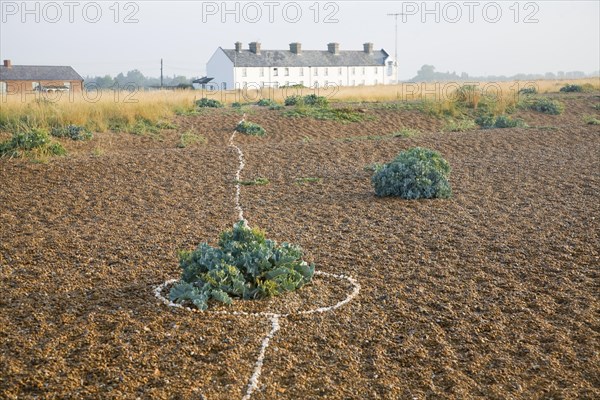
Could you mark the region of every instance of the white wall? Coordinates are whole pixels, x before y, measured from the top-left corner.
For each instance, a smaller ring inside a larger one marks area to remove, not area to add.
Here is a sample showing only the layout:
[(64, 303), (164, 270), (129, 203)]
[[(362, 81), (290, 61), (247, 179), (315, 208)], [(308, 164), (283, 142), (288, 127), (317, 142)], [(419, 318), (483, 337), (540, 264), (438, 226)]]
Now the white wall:
[[(207, 76), (215, 78), (211, 83), (218, 84), (220, 89), (244, 88), (246, 86), (251, 89), (266, 86), (274, 87), (301, 84), (307, 87), (314, 87), (316, 83), (320, 88), (329, 85), (345, 86), (378, 85), (395, 83), (396, 67), (388, 68), (388, 66), (346, 67), (261, 67), (234, 67), (234, 63), (227, 57), (220, 47), (207, 62)], [(386, 62), (393, 61), (393, 57), (388, 57)]]
[(209, 83), (218, 85), (219, 89), (226, 89), (228, 90), (234, 88), (234, 82), (233, 63), (226, 55), (220, 47), (219, 47), (207, 63), (207, 77), (215, 78)]
[(395, 67), (390, 71), (387, 66), (369, 66), (365, 67), (276, 67), (265, 67), (261, 68), (249, 67), (241, 67), (235, 68), (236, 83), (242, 88), (247, 85), (251, 88), (253, 87), (272, 86), (284, 86), (296, 84), (301, 84), (307, 87), (313, 87), (317, 83), (319, 87), (323, 87), (327, 85), (350, 86), (391, 84), (395, 77)]

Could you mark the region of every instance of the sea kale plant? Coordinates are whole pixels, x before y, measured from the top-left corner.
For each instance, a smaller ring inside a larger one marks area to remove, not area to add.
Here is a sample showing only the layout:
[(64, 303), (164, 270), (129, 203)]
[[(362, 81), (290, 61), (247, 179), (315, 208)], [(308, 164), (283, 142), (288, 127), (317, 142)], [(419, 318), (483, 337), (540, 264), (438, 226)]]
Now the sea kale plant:
[(413, 199), (450, 198), (452, 193), (448, 178), (451, 169), (447, 161), (443, 159), (438, 152), (425, 148), (415, 147), (402, 152), (391, 162), (377, 167), (371, 180), (377, 196), (396, 196), (406, 199)]
[(212, 247), (206, 243), (201, 243), (194, 252), (184, 252), (180, 254), (180, 266), (183, 271), (181, 280), (171, 288), (169, 297), (171, 301), (179, 304), (192, 305), (201, 310), (206, 310), (211, 299), (227, 304), (232, 304), (232, 298), (255, 299), (273, 296), (296, 290), (312, 280), (315, 266), (302, 260), (303, 251), (300, 247), (287, 243), (278, 244), (274, 241), (265, 238), (265, 234), (261, 230), (248, 227), (244, 221), (238, 221), (233, 228), (222, 233), (217, 247)]

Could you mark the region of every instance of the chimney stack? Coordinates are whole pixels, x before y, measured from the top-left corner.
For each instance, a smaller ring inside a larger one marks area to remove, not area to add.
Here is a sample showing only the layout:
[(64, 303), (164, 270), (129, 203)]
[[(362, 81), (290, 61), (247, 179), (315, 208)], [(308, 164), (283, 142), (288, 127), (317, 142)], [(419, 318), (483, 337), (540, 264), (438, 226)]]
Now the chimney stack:
[(258, 42), (252, 42), (250, 43), (249, 44), (249, 48), (251, 52), (256, 54), (259, 55), (261, 51), (261, 44)]
[(365, 43), (363, 44), (364, 50), (364, 52), (368, 54), (372, 54), (373, 52), (373, 43)]
[(296, 42), (294, 43), (290, 43), (290, 51), (293, 53), (298, 55), (301, 54), (301, 43)]
[(339, 43), (329, 43), (328, 46), (328, 51), (331, 53), (336, 55), (339, 54)]
[(8, 68), (8, 69), (12, 68), (12, 65), (11, 60), (7, 59), (5, 59), (4, 62), (4, 67)]
[(242, 43), (238, 41), (239, 42), (235, 42), (235, 51), (239, 53), (240, 52), (242, 51)]

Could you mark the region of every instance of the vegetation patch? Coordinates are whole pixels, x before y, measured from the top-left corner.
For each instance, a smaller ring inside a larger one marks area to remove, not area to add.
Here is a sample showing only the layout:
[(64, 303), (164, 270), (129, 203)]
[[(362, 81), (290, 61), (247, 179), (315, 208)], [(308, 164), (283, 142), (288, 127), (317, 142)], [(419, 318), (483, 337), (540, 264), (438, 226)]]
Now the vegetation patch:
[(261, 177), (259, 177), (252, 180), (239, 181), (235, 181), (236, 184), (239, 184), (245, 186), (265, 185), (269, 184), (270, 182), (267, 178)]
[(525, 103), (526, 107), (532, 110), (547, 114), (553, 115), (557, 115), (561, 114), (564, 110), (564, 106), (561, 102), (547, 98), (537, 98)]
[(477, 125), (474, 120), (467, 118), (460, 119), (449, 119), (444, 126), (443, 131), (448, 132), (463, 132), (475, 129)]
[(561, 88), (560, 89), (559, 91), (565, 93), (571, 93), (575, 92), (579, 93), (584, 91), (584, 90), (583, 86), (575, 84), (567, 84)]
[(303, 253), (301, 247), (286, 243), (279, 245), (275, 241), (266, 239), (264, 232), (255, 228), (251, 229), (243, 221), (239, 221), (232, 229), (222, 233), (217, 247), (212, 247), (206, 243), (201, 243), (194, 252), (182, 252), (179, 257), (179, 264), (183, 271), (180, 281), (171, 288), (169, 296), (171, 301), (183, 305), (194, 306), (201, 310), (206, 310), (211, 300), (231, 305), (233, 298), (248, 299), (256, 299), (274, 296), (300, 288), (311, 281), (314, 274), (314, 266), (302, 260)]
[(35, 159), (42, 160), (50, 156), (61, 156), (66, 154), (66, 150), (62, 147), (60, 143), (53, 141), (46, 131), (39, 129), (34, 129), (27, 132), (18, 132), (13, 134), (11, 139), (0, 143), (0, 157), (30, 158)]
[(202, 135), (194, 133), (190, 131), (186, 131), (181, 133), (179, 141), (177, 147), (181, 148), (185, 148), (189, 146), (194, 145), (206, 143), (206, 138)]
[(284, 105), (289, 106), (304, 105), (314, 107), (326, 107), (330, 104), (325, 96), (319, 96), (315, 94), (311, 94), (304, 96), (296, 95), (288, 96), (284, 101)]
[(484, 114), (476, 118), (475, 121), (480, 127), (484, 129), (501, 128), (505, 128), (526, 127), (527, 125), (520, 119), (514, 119), (506, 115), (502, 115), (495, 117), (490, 114)]
[(600, 120), (598, 117), (591, 115), (588, 115), (584, 116), (584, 122), (589, 125), (600, 125)]
[(271, 99), (265, 98), (261, 99), (255, 104), (262, 107), (270, 107), (278, 105), (276, 102)]
[(213, 99), (203, 98), (201, 99), (196, 101), (195, 103), (198, 108), (222, 108), (223, 104), (217, 100)]
[(266, 133), (265, 129), (261, 126), (257, 124), (250, 122), (245, 121), (241, 121), (236, 127), (235, 131), (249, 135), (256, 136), (264, 136)]
[(346, 123), (353, 122), (359, 122), (365, 120), (365, 115), (351, 108), (307, 107), (308, 106), (298, 105), (294, 109), (285, 111), (283, 115), (287, 117), (294, 118), (308, 117), (320, 120), (329, 120), (338, 121)]
[(53, 137), (69, 138), (73, 140), (79, 141), (90, 140), (93, 136), (92, 132), (82, 126), (76, 125), (67, 125), (69, 126), (57, 127), (53, 127), (50, 133)]
[(523, 88), (521, 88), (518, 92), (518, 94), (531, 95), (537, 94), (538, 92), (537, 88), (534, 86), (527, 86)]
[(450, 198), (452, 193), (448, 178), (451, 169), (447, 161), (443, 159), (438, 152), (424, 148), (416, 147), (402, 152), (390, 163), (376, 167), (372, 182), (377, 196), (395, 196), (407, 199), (413, 199)]

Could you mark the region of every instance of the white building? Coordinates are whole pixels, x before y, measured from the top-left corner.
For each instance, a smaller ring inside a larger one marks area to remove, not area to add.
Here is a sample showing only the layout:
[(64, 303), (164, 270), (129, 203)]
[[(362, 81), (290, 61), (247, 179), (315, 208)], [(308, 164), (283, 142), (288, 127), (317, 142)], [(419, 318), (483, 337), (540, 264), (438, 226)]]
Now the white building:
[(251, 42), (248, 50), (243, 50), (241, 42), (237, 42), (234, 49), (224, 49), (219, 47), (207, 63), (207, 77), (197, 81), (214, 89), (227, 90), (237, 88), (275, 87), (297, 85), (309, 87), (376, 85), (396, 83), (395, 79), (397, 66), (392, 57), (383, 49), (373, 51), (373, 43), (365, 43), (362, 50), (340, 50), (338, 43), (329, 43), (326, 51), (312, 50), (302, 51), (300, 43), (291, 43), (289, 50), (261, 50), (261, 43)]

